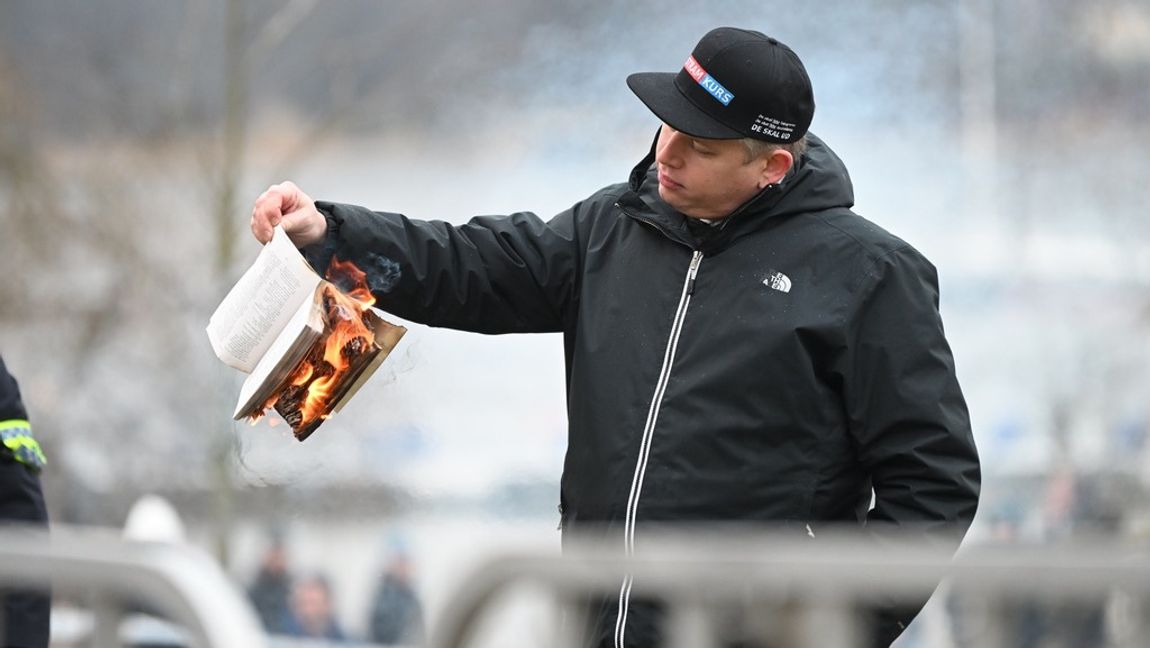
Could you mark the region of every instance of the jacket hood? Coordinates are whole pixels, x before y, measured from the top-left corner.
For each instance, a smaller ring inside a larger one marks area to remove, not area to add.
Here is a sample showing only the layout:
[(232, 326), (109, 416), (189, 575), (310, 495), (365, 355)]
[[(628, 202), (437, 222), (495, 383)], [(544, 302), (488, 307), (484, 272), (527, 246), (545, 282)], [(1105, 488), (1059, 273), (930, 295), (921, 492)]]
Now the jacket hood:
[[(807, 133), (808, 149), (779, 184), (769, 186), (738, 208), (721, 223), (727, 235), (707, 247), (721, 247), (741, 234), (761, 228), (770, 219), (837, 208), (849, 209), (854, 203), (853, 187), (846, 166), (828, 145), (812, 133)], [(630, 191), (619, 201), (629, 212), (662, 228), (667, 235), (691, 245), (694, 240), (687, 232), (685, 224), (686, 218), (661, 199), (658, 192), (657, 171), (654, 164), (657, 135), (648, 154), (631, 172), (629, 182)]]

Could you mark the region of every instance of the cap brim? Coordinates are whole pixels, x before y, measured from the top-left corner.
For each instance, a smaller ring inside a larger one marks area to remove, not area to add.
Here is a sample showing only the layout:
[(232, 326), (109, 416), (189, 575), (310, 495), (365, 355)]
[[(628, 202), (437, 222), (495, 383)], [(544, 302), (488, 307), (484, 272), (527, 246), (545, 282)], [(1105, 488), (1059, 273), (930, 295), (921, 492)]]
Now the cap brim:
[(676, 73), (634, 73), (627, 77), (627, 85), (649, 109), (664, 122), (676, 130), (691, 136), (706, 139), (742, 139), (745, 135), (720, 123), (700, 109), (678, 89), (675, 83)]

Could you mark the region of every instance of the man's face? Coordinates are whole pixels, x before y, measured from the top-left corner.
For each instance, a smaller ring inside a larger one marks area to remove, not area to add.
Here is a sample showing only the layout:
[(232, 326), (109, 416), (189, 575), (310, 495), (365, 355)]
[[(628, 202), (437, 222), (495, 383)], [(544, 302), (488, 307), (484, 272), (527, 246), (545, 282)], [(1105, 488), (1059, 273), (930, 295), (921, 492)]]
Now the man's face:
[(747, 162), (746, 149), (740, 140), (717, 140), (693, 138), (665, 124), (661, 128), (656, 146), (656, 158), (660, 197), (678, 211), (688, 216), (711, 219), (724, 218), (757, 193), (764, 186), (765, 160), (761, 158)]

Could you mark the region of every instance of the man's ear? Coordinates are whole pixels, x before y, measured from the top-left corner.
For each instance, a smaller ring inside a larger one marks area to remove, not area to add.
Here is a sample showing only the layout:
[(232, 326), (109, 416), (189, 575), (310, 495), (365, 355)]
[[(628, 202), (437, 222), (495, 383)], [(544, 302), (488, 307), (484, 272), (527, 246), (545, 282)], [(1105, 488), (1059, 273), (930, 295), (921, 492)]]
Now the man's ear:
[(762, 189), (769, 185), (779, 183), (789, 170), (790, 170), (794, 163), (793, 155), (788, 151), (781, 149), (775, 149), (767, 155), (762, 166), (762, 171), (759, 183), (759, 189)]

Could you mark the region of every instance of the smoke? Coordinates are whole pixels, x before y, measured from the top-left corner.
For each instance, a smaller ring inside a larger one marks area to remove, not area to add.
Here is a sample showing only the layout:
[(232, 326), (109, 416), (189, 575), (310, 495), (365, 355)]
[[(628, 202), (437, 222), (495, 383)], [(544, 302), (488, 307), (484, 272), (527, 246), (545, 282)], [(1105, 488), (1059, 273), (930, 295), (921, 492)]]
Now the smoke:
[(354, 265), (339, 263), (339, 259), (330, 254), (335, 242), (329, 240), (326, 244), (328, 256), (333, 262), (327, 264), (326, 279), (338, 287), (340, 291), (350, 294), (362, 288), (364, 282), (373, 294), (385, 294), (391, 291), (399, 281), (401, 274), (399, 262), (375, 253), (367, 253), (360, 257), (358, 263)]
[(392, 259), (373, 253), (368, 253), (362, 260), (362, 269), (366, 272), (368, 284), (372, 292), (376, 294), (384, 294), (390, 292), (399, 281), (401, 274), (400, 265)]

